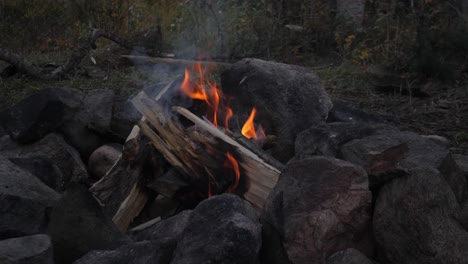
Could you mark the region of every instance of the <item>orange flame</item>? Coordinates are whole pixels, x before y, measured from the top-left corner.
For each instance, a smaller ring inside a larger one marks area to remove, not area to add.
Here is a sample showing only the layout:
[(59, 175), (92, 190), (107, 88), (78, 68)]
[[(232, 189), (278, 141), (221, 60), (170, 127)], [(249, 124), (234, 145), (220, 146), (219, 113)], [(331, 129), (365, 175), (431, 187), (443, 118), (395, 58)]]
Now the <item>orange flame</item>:
[(230, 107), (226, 107), (225, 110), (226, 111), (225, 122), (224, 126), (227, 130), (229, 127), (229, 120), (233, 115), (233, 111)]
[(201, 64), (197, 64), (194, 68), (198, 73), (198, 79), (195, 84), (191, 82), (190, 74), (189, 69), (185, 69), (185, 75), (184, 80), (181, 85), (181, 90), (190, 98), (197, 100), (201, 100), (206, 102), (209, 108), (208, 116), (210, 121), (218, 128), (218, 115), (220, 103), (220, 97), (222, 96), (222, 92), (217, 87), (215, 82), (214, 84), (205, 81), (204, 73)]
[(239, 166), (237, 161), (231, 153), (227, 152), (226, 154), (227, 160), (226, 160), (224, 165), (225, 167), (233, 170), (235, 174), (235, 176), (234, 183), (230, 186), (228, 191), (231, 192), (237, 188), (240, 180), (240, 173)]
[(262, 127), (260, 125), (256, 131), (255, 128), (254, 121), (256, 113), (256, 108), (254, 107), (251, 112), (250, 116), (244, 124), (242, 128), (241, 132), (246, 138), (250, 139), (252, 138), (256, 140), (261, 139), (266, 137), (266, 135)]
[[(208, 105), (207, 118), (218, 128), (219, 123), (224, 121), (224, 127), (229, 130), (229, 121), (233, 114), (233, 110), (229, 107), (228, 107), (222, 92), (216, 85), (216, 83), (208, 81), (205, 75), (204, 70), (201, 64), (196, 64), (190, 69), (185, 69), (185, 76), (180, 88), (183, 93), (190, 98), (203, 101)], [(248, 138), (260, 139), (266, 136), (261, 126), (260, 125), (256, 131), (255, 128), (254, 121), (256, 113), (256, 109), (254, 107), (248, 119), (242, 128), (242, 135)], [(240, 171), (238, 162), (231, 153), (227, 152), (224, 167), (235, 172), (234, 173), (235, 177), (232, 184), (227, 191), (231, 192), (238, 187), (240, 179)], [(208, 181), (208, 197), (212, 196), (212, 187), (210, 181)], [(193, 82), (192, 80), (191, 71), (199, 75), (197, 77)]]

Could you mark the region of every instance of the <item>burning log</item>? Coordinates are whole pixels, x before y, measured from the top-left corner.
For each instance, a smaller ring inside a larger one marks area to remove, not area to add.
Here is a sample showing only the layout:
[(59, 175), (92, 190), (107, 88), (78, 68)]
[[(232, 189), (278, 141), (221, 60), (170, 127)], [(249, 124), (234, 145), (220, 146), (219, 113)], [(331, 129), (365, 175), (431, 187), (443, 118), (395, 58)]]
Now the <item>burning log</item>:
[[(242, 195), (258, 209), (262, 208), (270, 192), (276, 184), (281, 168), (273, 165), (229, 136), (209, 122), (200, 118), (185, 108), (176, 106), (169, 110), (164, 108), (163, 105), (149, 98), (142, 92), (131, 101), (148, 121), (139, 123), (142, 133), (148, 137), (156, 149), (182, 174), (191, 179), (202, 189), (206, 186), (207, 195), (224, 192), (233, 192)], [(231, 174), (228, 180), (230, 184), (226, 187), (225, 178), (218, 176)], [(182, 120), (190, 122), (193, 126), (184, 126)], [(230, 169), (231, 173), (226, 173), (226, 168)]]

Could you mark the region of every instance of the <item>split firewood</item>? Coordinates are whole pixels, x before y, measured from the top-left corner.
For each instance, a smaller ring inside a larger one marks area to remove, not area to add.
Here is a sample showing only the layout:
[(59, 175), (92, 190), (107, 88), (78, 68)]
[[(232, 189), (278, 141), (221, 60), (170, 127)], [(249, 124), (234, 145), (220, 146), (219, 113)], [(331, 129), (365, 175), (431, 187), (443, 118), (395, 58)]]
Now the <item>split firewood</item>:
[[(93, 185), (90, 190), (103, 207), (106, 212), (113, 217), (114, 223), (122, 230), (126, 230), (135, 217), (141, 212), (148, 199), (148, 195), (142, 183), (143, 177), (143, 166), (148, 162), (148, 157), (154, 157), (154, 153), (151, 153), (150, 146), (142, 141), (142, 134), (139, 127), (136, 124), (127, 138), (121, 155), (104, 177)], [(156, 178), (165, 173), (160, 168), (164, 165), (162, 161), (155, 161), (161, 164), (152, 164), (153, 170), (151, 177)], [(156, 100), (160, 99), (174, 83), (176, 81), (172, 81), (156, 96)], [(146, 122), (146, 118), (143, 116), (140, 122)]]
[[(236, 164), (239, 178), (233, 180), (234, 184), (227, 190), (220, 189), (217, 191), (232, 191), (237, 188), (235, 192), (242, 195), (258, 209), (262, 208), (270, 192), (276, 184), (280, 173), (280, 169), (271, 164), (265, 159), (256, 154), (214, 126), (209, 122), (198, 117), (183, 107), (173, 107), (172, 113), (155, 101), (149, 98), (142, 92), (133, 99), (133, 104), (146, 118), (148, 122), (139, 122), (140, 129), (151, 141), (154, 146), (174, 168), (187, 177), (200, 182), (208, 180), (208, 192), (210, 188), (223, 187), (216, 185), (216, 176), (226, 171), (225, 164), (228, 154), (236, 160), (231, 164)], [(196, 129), (191, 129), (184, 127), (179, 118), (184, 118), (192, 122)], [(210, 179), (215, 180), (214, 184), (210, 184)]]

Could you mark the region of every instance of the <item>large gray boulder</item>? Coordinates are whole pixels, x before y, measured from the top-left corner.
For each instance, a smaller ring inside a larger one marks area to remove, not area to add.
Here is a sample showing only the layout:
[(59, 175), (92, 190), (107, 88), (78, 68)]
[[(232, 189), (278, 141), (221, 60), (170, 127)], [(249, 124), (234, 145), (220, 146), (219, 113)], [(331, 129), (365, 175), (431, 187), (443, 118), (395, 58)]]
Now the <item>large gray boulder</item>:
[(35, 93), (24, 99), (16, 105), (6, 110), (0, 114), (0, 123), (13, 139), (22, 143), (29, 143), (38, 140), (47, 134), (56, 131), (65, 122), (71, 118), (80, 107), (83, 99), (83, 95), (79, 90), (68, 88), (45, 88)]
[[(371, 183), (378, 185), (383, 183), (391, 179), (392, 172), (384, 173), (386, 168), (396, 171), (397, 174), (401, 175), (401, 169), (408, 170), (415, 168), (434, 168), (440, 171), (441, 175), (452, 189), (459, 202), (463, 202), (467, 194), (467, 180), (460, 169), (455, 162), (448, 148), (440, 144), (436, 143), (432, 140), (410, 132), (396, 132), (380, 135), (376, 135), (360, 139), (354, 140), (342, 146), (341, 151), (343, 159), (362, 166), (368, 170)], [(380, 173), (373, 173), (377, 168)]]
[(122, 246), (114, 250), (104, 251), (92, 251), (81, 258), (74, 262), (74, 264), (151, 264), (169, 264), (171, 260), (173, 251), (176, 245), (176, 241), (143, 241)]
[(223, 91), (235, 98), (233, 102), (234, 113), (238, 116), (240, 125), (245, 121), (252, 107), (256, 107), (258, 115), (256, 119), (257, 123), (262, 125), (267, 134), (278, 136), (278, 151), (272, 153), (279, 161), (286, 161), (293, 155), (293, 146), (296, 134), (314, 125), (324, 123), (332, 106), (331, 101), (318, 76), (310, 70), (298, 66), (266, 61), (255, 59), (243, 59), (222, 73), (221, 80)]
[(458, 155), (453, 155), (453, 157), (456, 163), (460, 168), (463, 172), (466, 178), (468, 179), (468, 156), (466, 155), (460, 155), (456, 154)]
[(47, 221), (47, 211), (54, 206), (59, 198), (59, 194), (47, 186), (34, 176), (28, 172), (23, 170), (4, 157), (0, 157), (0, 239), (36, 234), (44, 231)]
[(329, 157), (316, 156), (311, 158), (290, 162), (283, 171), (279, 181), (270, 195), (264, 208), (262, 218), (272, 224), (278, 231), (283, 241), (290, 260), (295, 264), (310, 263), (323, 263), (329, 256), (338, 251), (353, 246), (358, 246), (367, 253), (372, 250), (364, 245), (367, 241), (368, 230), (370, 226), (372, 195), (368, 188), (368, 181), (366, 173), (362, 168), (348, 162)]
[(54, 255), (56, 263), (71, 263), (85, 254), (92, 250), (112, 250), (130, 242), (130, 240), (126, 235), (122, 234), (109, 218), (104, 213), (98, 203), (86, 187), (76, 184), (72, 184), (63, 194), (57, 205), (52, 210), (47, 230), (52, 240), (54, 248)]
[[(63, 187), (71, 181), (78, 182), (88, 182), (88, 174), (85, 166), (78, 153), (74, 148), (67, 144), (61, 135), (57, 134), (49, 134), (39, 141), (29, 145), (25, 145), (19, 144), (13, 141), (7, 136), (0, 138), (0, 155), (13, 159), (40, 159), (47, 163), (54, 165), (60, 170), (63, 180), (59, 191), (63, 190)], [(18, 165), (23, 166), (28, 170), (30, 168), (30, 164), (18, 162)]]
[(377, 134), (382, 134), (393, 131), (398, 131), (398, 129), (389, 125), (379, 123), (357, 122), (333, 122), (314, 126), (299, 133), (297, 136), (295, 143), (295, 158), (300, 159), (310, 156), (317, 155), (322, 155), (334, 157), (339, 157), (341, 146), (350, 141), (356, 139), (358, 139)]
[(51, 160), (40, 157), (14, 157), (9, 159), (10, 161), (22, 169), (27, 171), (41, 180), (45, 184), (51, 188), (58, 192), (62, 192), (65, 188), (66, 180), (64, 176), (57, 165), (52, 162)]
[(37, 235), (15, 238), (8, 239), (0, 241), (0, 263), (5, 264), (53, 264), (53, 253), (52, 244), (50, 239), (48, 235), (42, 234), (37, 234)]
[(114, 93), (112, 90), (104, 89), (98, 89), (94, 90), (88, 91), (83, 100), (83, 102), (76, 114), (61, 126), (61, 130), (70, 144), (77, 149), (83, 158), (87, 160), (93, 151), (105, 143), (101, 135), (107, 133), (110, 129), (111, 125), (113, 102), (114, 104)]
[(434, 264), (438, 263), (457, 264), (467, 263), (468, 255), (468, 232), (462, 228), (458, 220), (459, 208), (456, 197), (448, 184), (436, 169), (430, 168), (418, 168), (410, 171), (409, 175), (394, 179), (383, 186), (377, 198), (373, 220), (374, 236), (378, 246), (378, 257), (385, 263), (397, 263), (401, 264), (420, 263)]
[(214, 196), (202, 202), (193, 210), (188, 223), (174, 253), (174, 256), (171, 263), (176, 264), (220, 263), (231, 264), (238, 263), (253, 264), (258, 262), (258, 256), (261, 244), (261, 226), (256, 215), (255, 209), (246, 201), (237, 196), (230, 194), (221, 194), (223, 195)]
[(366, 257), (366, 256), (357, 250), (352, 248), (350, 248), (345, 250), (337, 252), (327, 259), (326, 264), (374, 264), (374, 262)]

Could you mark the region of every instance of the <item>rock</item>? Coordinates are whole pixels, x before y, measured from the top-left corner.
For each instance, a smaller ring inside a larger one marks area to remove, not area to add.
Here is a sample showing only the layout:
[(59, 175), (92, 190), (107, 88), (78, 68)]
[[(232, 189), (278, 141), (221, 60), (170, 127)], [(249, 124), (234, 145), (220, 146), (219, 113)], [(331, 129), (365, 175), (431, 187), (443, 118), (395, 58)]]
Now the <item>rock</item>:
[(468, 231), (468, 201), (467, 199), (461, 207), (460, 220), (460, 222), (465, 229), (466, 230)]
[[(295, 264), (308, 263), (322, 263), (331, 255), (337, 251), (353, 246), (364, 245), (364, 237), (369, 228), (371, 216), (371, 193), (368, 188), (367, 175), (363, 169), (348, 162), (329, 157), (316, 156), (311, 158), (290, 162), (283, 171), (275, 188), (270, 194), (263, 211), (262, 218), (273, 225), (281, 235), (290, 260)], [(367, 252), (373, 249), (362, 248)]]
[(98, 180), (102, 178), (118, 159), (122, 152), (123, 146), (118, 144), (113, 144), (111, 145), (105, 145), (100, 147), (93, 152), (90, 157), (88, 163), (88, 168), (90, 173), (94, 180)]
[(83, 101), (83, 105), (81, 110), (85, 111), (88, 116), (89, 114), (88, 122), (88, 126), (90, 126), (94, 129), (98, 131), (104, 132), (109, 130), (111, 125), (112, 113), (114, 101), (114, 91), (109, 89), (96, 89), (87, 92), (86, 96)]
[(133, 105), (129, 99), (122, 102), (115, 102), (116, 106), (113, 113), (111, 124), (111, 130), (113, 134), (114, 134), (123, 141), (125, 140), (131, 131), (134, 125), (141, 119), (142, 115), (138, 111)]
[(337, 17), (344, 20), (346, 22), (348, 22), (353, 25), (356, 30), (361, 30), (364, 17), (364, 12), (366, 4), (366, 0), (339, 0), (336, 2), (337, 6)]
[(450, 143), (450, 141), (446, 138), (441, 136), (435, 135), (423, 135), (421, 136), (432, 141), (437, 144), (438, 144), (444, 147), (449, 147)]
[[(379, 185), (389, 180), (394, 177), (388, 177), (389, 173), (381, 172), (377, 175), (369, 170), (380, 165), (382, 160), (392, 160), (397, 167), (397, 173), (402, 174), (400, 169), (407, 170), (424, 167), (434, 168), (439, 170), (454, 192), (459, 202), (461, 202), (465, 199), (467, 192), (467, 181), (460, 169), (456, 164), (447, 148), (428, 139), (411, 132), (396, 132), (383, 135), (377, 135), (351, 141), (343, 146), (341, 150), (344, 159), (356, 164), (360, 165), (367, 169), (370, 178), (370, 182), (374, 185)], [(377, 159), (382, 155), (385, 159)], [(382, 175), (387, 175), (387, 177), (379, 177)], [(392, 169), (392, 165), (387, 167)]]
[(385, 124), (377, 123), (351, 122), (336, 122), (314, 126), (298, 134), (295, 143), (295, 151), (297, 160), (310, 156), (317, 155), (322, 155), (334, 157), (339, 157), (339, 150), (342, 145), (352, 140), (366, 137), (371, 135), (387, 133), (389, 131), (398, 131), (398, 129), (394, 127)]
[(10, 158), (9, 160), (21, 168), (29, 172), (41, 180), (45, 184), (56, 191), (60, 193), (64, 191), (65, 187), (65, 180), (63, 175), (57, 165), (53, 164), (51, 160), (38, 157), (24, 158), (18, 157), (20, 158)]
[(14, 142), (7, 136), (0, 138), (0, 155), (10, 158), (19, 158), (42, 159), (50, 162), (59, 168), (63, 177), (65, 187), (70, 181), (79, 182), (88, 182), (88, 176), (85, 165), (83, 163), (78, 152), (66, 143), (62, 136), (55, 134), (49, 134), (41, 140), (30, 145), (21, 145)]
[(99, 133), (103, 134), (110, 130), (114, 93), (112, 90), (100, 89), (96, 89), (88, 92), (83, 101), (82, 106), (72, 119), (71, 119), (62, 126), (61, 129), (65, 136), (72, 146), (76, 148), (84, 159), (87, 160), (93, 151), (105, 143), (104, 140)]
[(463, 172), (466, 178), (468, 179), (468, 156), (462, 155), (453, 155), (453, 157), (455, 161), (458, 166)]
[(174, 241), (169, 242), (153, 241), (142, 241), (123, 246), (111, 251), (92, 251), (73, 263), (76, 264), (126, 264), (130, 263), (135, 264), (169, 264), (172, 257), (173, 251), (176, 245)]
[(47, 210), (53, 206), (59, 198), (59, 194), (54, 191), (28, 172), (23, 170), (4, 157), (0, 157), (0, 239), (36, 234), (44, 231), (47, 219)]
[(193, 210), (188, 223), (174, 253), (173, 258), (171, 263), (177, 264), (196, 263), (257, 263), (261, 242), (261, 227), (255, 211), (251, 205), (237, 196), (229, 194), (214, 196), (202, 202)]
[[(222, 73), (221, 82), (224, 92), (236, 98), (232, 103), (233, 110), (239, 118), (239, 123), (243, 124), (253, 107), (257, 107), (257, 115), (254, 122), (262, 125), (268, 135), (276, 135), (283, 144), (289, 144), (293, 147), (296, 134), (313, 125), (317, 125), (325, 122), (332, 105), (330, 98), (324, 89), (319, 77), (309, 69), (297, 66), (265, 61), (257, 59), (243, 59)], [(283, 159), (279, 161), (288, 161)]]
[(131, 233), (131, 236), (134, 241), (155, 240), (159, 239), (163, 239), (176, 241), (180, 240), (185, 229), (189, 222), (190, 217), (192, 212), (191, 210), (185, 210), (172, 217), (161, 221), (142, 230), (135, 231)]
[(13, 139), (22, 143), (30, 143), (40, 139), (47, 134), (53, 132), (59, 128), (64, 122), (72, 117), (81, 105), (83, 97), (82, 93), (75, 89), (63, 88), (45, 88), (19, 102), (18, 104), (8, 109), (0, 114), (0, 122)]
[(110, 219), (104, 213), (98, 203), (91, 194), (86, 187), (76, 184), (72, 184), (64, 193), (56, 206), (52, 211), (48, 228), (48, 232), (51, 237), (54, 248), (54, 257), (56, 263), (70, 263), (92, 250), (112, 250), (130, 242), (129, 238), (120, 232)]
[(351, 106), (347, 103), (343, 101), (333, 101), (333, 107), (330, 111), (328, 117), (327, 122), (359, 122), (380, 123), (384, 121), (383, 119), (379, 117), (362, 111)]
[(35, 235), (9, 239), (0, 241), (0, 263), (7, 264), (53, 264), (53, 253), (52, 246), (50, 238), (46, 235), (42, 234), (37, 234), (39, 235)]
[(457, 220), (457, 216), (459, 208), (456, 197), (452, 191), (450, 186), (436, 169), (430, 168), (418, 168), (411, 171), (409, 175), (395, 179), (383, 186), (379, 194), (376, 202), (373, 220), (374, 235), (378, 246), (378, 257), (385, 263), (425, 263), (429, 264), (444, 263), (450, 264), (459, 263), (465, 263), (468, 258), (468, 233), (461, 226)]
[(327, 259), (326, 264), (373, 264), (375, 263), (371, 260), (370, 260), (363, 254), (357, 250), (352, 248), (350, 248), (345, 250), (337, 252)]

